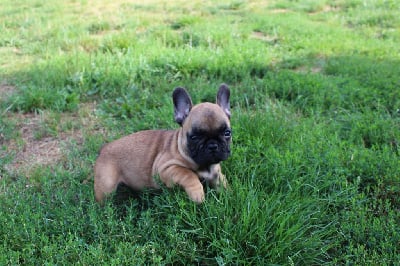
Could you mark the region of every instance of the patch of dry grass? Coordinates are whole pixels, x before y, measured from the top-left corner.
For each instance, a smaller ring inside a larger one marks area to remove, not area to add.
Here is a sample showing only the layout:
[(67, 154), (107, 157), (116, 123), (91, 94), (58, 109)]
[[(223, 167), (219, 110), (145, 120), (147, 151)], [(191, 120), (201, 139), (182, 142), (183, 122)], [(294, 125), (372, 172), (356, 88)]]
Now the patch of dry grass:
[(40, 167), (53, 166), (65, 160), (66, 152), (66, 147), (73, 142), (80, 146), (84, 141), (84, 134), (92, 135), (103, 131), (98, 126), (98, 119), (95, 114), (95, 106), (92, 102), (86, 104), (81, 104), (78, 113), (61, 113), (55, 117), (51, 112), (31, 113), (21, 114), (23, 113), (14, 114), (9, 118), (15, 122), (15, 138), (7, 140), (2, 140), (7, 149), (3, 152), (14, 154), (13, 161), (5, 166), (6, 170), (11, 173), (17, 173), (25, 176), (29, 178), (31, 172)]

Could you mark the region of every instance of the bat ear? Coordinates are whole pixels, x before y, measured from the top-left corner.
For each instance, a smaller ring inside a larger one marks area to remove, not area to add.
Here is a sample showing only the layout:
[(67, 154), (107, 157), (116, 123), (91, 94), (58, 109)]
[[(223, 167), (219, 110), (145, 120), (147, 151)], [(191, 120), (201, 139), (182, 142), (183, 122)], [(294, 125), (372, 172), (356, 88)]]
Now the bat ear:
[(228, 117), (230, 119), (231, 114), (230, 111), (230, 91), (227, 85), (225, 84), (221, 84), (218, 91), (217, 96), (216, 103), (221, 107), (224, 112)]
[(173, 92), (172, 99), (173, 97), (174, 109), (174, 118), (177, 123), (182, 126), (192, 107), (192, 101), (189, 95), (185, 89), (180, 87), (177, 87)]

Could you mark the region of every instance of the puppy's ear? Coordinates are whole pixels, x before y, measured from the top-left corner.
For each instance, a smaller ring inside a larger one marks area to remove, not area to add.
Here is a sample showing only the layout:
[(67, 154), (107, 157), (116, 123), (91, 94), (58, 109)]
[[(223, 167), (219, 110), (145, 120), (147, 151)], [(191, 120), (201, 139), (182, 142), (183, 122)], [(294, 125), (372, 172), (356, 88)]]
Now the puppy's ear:
[(180, 87), (177, 87), (173, 92), (172, 98), (173, 96), (174, 110), (174, 118), (177, 123), (182, 126), (182, 125), (184, 121), (188, 115), (192, 107), (192, 101), (189, 95), (185, 89)]
[(216, 101), (217, 103), (222, 109), (228, 117), (230, 119), (231, 114), (230, 111), (230, 99), (229, 101), (230, 95), (230, 91), (227, 85), (225, 84), (221, 84), (218, 91), (217, 95), (217, 99)]

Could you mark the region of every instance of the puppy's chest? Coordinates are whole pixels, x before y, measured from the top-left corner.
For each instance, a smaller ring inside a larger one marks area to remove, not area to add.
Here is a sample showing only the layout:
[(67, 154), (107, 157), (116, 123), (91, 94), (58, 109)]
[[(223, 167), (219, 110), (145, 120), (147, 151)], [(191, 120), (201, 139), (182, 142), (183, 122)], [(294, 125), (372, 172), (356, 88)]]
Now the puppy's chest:
[(216, 166), (212, 166), (207, 169), (205, 169), (197, 170), (196, 172), (200, 179), (208, 180), (209, 181), (217, 179), (219, 174), (219, 168)]

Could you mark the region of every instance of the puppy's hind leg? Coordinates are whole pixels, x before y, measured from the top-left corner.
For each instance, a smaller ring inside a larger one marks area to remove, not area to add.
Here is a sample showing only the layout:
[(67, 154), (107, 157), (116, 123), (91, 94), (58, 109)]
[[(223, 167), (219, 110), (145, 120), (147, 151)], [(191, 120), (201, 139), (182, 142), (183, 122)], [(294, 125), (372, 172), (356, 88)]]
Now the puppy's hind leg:
[(108, 195), (115, 191), (118, 185), (119, 181), (119, 174), (117, 168), (113, 164), (109, 163), (101, 163), (97, 162), (95, 166), (94, 188), (95, 196), (96, 201), (102, 205), (107, 195)]

